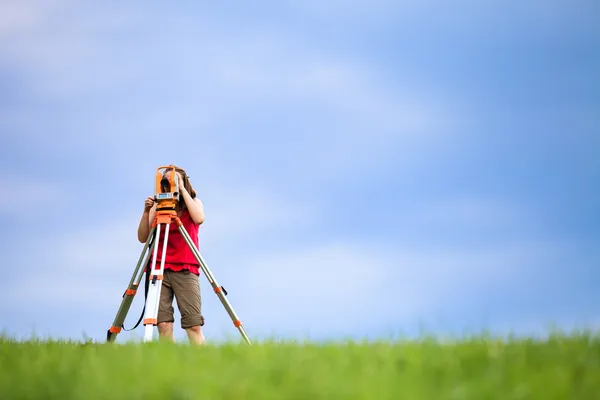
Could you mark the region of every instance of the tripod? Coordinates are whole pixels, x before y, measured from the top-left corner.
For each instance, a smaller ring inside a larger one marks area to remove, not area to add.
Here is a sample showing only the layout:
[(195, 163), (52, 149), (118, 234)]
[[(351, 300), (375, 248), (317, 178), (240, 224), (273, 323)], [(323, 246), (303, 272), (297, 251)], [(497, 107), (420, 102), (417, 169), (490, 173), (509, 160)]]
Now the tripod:
[[(162, 285), (169, 231), (170, 225), (174, 223), (198, 262), (202, 270), (230, 317), (234, 325), (239, 331), (246, 342), (251, 345), (250, 341), (241, 322), (226, 297), (227, 293), (224, 287), (220, 286), (217, 282), (178, 216), (175, 207), (177, 203), (179, 193), (178, 178), (175, 173), (175, 167), (171, 165), (166, 167), (162, 166), (158, 168), (156, 176), (157, 193), (154, 198), (158, 203), (156, 214), (147, 239), (127, 288), (124, 293), (120, 306), (112, 325), (107, 332), (107, 341), (112, 343), (123, 328), (123, 323), (135, 296), (145, 270), (140, 268), (147, 252), (143, 265), (147, 266), (149, 258), (152, 254), (152, 264), (147, 277), (147, 287), (143, 318), (144, 329), (144, 342), (150, 342), (153, 338), (154, 328), (157, 324), (158, 310)], [(156, 245), (159, 241), (161, 230), (164, 226), (164, 238), (160, 268), (156, 269), (158, 247)], [(171, 179), (166, 179), (160, 171), (166, 168), (172, 169)], [(133, 329), (141, 322), (141, 318)], [(159, 187), (163, 190), (160, 193)]]

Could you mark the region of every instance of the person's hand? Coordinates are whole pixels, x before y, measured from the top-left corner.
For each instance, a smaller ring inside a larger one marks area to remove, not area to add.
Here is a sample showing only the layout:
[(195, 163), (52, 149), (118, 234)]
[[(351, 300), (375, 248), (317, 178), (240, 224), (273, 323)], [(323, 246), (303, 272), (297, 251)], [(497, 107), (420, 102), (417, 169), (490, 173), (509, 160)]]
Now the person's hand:
[(187, 192), (187, 190), (184, 185), (184, 181), (180, 173), (178, 171), (177, 173), (179, 188), (180, 193)]
[(144, 211), (149, 211), (152, 207), (154, 204), (154, 197), (150, 196), (146, 198), (144, 204)]

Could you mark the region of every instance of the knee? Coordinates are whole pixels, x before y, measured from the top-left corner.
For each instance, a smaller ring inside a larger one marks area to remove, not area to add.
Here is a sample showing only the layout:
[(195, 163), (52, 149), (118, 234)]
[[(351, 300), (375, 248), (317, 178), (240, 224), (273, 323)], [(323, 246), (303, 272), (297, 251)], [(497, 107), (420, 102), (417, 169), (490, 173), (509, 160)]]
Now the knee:
[(201, 331), (201, 327), (197, 325), (198, 326), (192, 326), (186, 329), (189, 331), (191, 331), (195, 333), (200, 333)]
[(162, 322), (158, 324), (157, 329), (158, 327), (159, 334), (169, 334), (172, 332), (173, 328), (173, 323), (171, 322)]

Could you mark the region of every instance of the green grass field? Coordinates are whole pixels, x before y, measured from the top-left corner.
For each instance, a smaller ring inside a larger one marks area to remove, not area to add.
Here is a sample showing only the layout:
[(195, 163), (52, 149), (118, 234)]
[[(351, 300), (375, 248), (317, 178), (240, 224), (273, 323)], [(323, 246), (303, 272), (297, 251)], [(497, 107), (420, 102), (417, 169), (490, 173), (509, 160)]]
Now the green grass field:
[(600, 399), (600, 342), (598, 336), (587, 333), (564, 335), (556, 335), (543, 339), (496, 339), (477, 337), (446, 343), (432, 339), (393, 342), (293, 343), (256, 343), (251, 347), (243, 343), (212, 345), (198, 348), (183, 344), (150, 343), (146, 344), (103, 344), (29, 340), (18, 342), (7, 338), (0, 340), (0, 398), (5, 399), (332, 399), (474, 399), (478, 400), (491, 399), (589, 400)]

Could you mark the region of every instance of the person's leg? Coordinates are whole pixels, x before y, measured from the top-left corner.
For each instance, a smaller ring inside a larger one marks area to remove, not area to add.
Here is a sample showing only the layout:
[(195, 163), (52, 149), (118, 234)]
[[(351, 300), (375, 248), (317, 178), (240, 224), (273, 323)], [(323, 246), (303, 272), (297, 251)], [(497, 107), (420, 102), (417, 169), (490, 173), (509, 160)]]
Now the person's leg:
[(202, 345), (206, 344), (206, 338), (205, 338), (200, 326), (193, 326), (191, 327), (186, 329), (186, 332), (191, 343), (197, 345)]
[(157, 328), (158, 326), (159, 337), (161, 341), (164, 341), (175, 342), (173, 328), (173, 322), (159, 322)]
[(174, 294), (170, 279), (172, 271), (164, 269), (163, 281), (161, 289), (157, 322), (158, 331), (160, 340), (174, 342), (173, 326), (174, 320), (174, 309), (172, 305)]
[(172, 279), (172, 283), (175, 297), (181, 316), (181, 326), (186, 332), (191, 343), (200, 345), (205, 344), (205, 338), (201, 328), (204, 324), (204, 319), (201, 313), (201, 307), (200, 286), (199, 277), (191, 272), (186, 270), (178, 272), (172, 274), (177, 275), (177, 279)]

